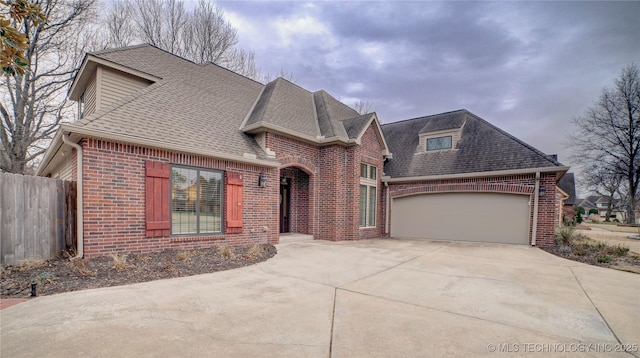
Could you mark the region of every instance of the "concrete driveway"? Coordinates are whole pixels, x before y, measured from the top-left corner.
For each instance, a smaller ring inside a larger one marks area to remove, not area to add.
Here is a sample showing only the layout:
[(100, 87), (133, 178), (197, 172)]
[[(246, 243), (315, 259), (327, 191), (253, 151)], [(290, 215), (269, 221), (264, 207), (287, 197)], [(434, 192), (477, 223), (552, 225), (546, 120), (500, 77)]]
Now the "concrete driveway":
[(203, 356), (236, 357), (341, 357), (494, 356), (496, 350), (518, 355), (564, 351), (557, 356), (600, 356), (605, 352), (628, 348), (633, 353), (611, 352), (617, 356), (637, 356), (640, 342), (640, 275), (589, 266), (555, 257), (538, 249), (524, 246), (387, 239), (337, 243), (320, 241), (293, 242), (279, 245), (277, 256), (267, 262), (236, 270), (154, 282), (41, 297), (1, 310), (1, 357), (149, 357)]

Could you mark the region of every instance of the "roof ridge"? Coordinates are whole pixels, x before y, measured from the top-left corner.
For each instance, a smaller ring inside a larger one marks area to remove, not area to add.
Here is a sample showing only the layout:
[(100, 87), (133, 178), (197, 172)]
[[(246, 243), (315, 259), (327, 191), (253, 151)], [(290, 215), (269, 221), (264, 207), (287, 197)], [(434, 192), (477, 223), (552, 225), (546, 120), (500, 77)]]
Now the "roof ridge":
[(348, 105), (344, 103), (340, 100), (336, 98), (327, 91), (323, 89), (321, 89), (315, 92), (321, 92), (321, 94), (325, 94), (343, 106), (353, 111), (354, 112), (359, 114), (357, 111)]
[(473, 113), (465, 109), (464, 110), (467, 114), (475, 118), (488, 125), (502, 134), (515, 141), (521, 145), (532, 151), (543, 158), (551, 163), (556, 166), (562, 166), (562, 164), (548, 155), (539, 150), (516, 137), (510, 134)]
[[(322, 108), (323, 108), (326, 115), (326, 118), (334, 137), (338, 136), (338, 129), (334, 124), (328, 109), (330, 109), (329, 108), (325, 95), (333, 98), (328, 92), (323, 89), (321, 89), (317, 91), (313, 93), (314, 98), (315, 97), (315, 93), (317, 92), (322, 101)], [(346, 133), (346, 129), (342, 123), (340, 123), (345, 131)], [(315, 109), (317, 113), (318, 110), (317, 105)]]
[(94, 55), (104, 54), (123, 51), (144, 47), (156, 47), (147, 43), (142, 43), (144, 44), (132, 45), (123, 47), (111, 48), (107, 48), (100, 50), (90, 52), (86, 52), (89, 54)]
[(202, 68), (212, 65), (229, 72), (237, 76), (250, 80), (259, 84), (263, 86), (266, 86), (266, 84), (239, 73), (234, 71), (219, 64), (209, 61), (206, 62), (201, 64), (195, 64), (200, 66), (204, 67)]
[(472, 113), (465, 109), (457, 109), (459, 110), (454, 110), (440, 113), (423, 116), (406, 119), (387, 123), (381, 124), (381, 127), (395, 124), (402, 123), (409, 121), (423, 119), (431, 117), (450, 114), (458, 112), (461, 112)]

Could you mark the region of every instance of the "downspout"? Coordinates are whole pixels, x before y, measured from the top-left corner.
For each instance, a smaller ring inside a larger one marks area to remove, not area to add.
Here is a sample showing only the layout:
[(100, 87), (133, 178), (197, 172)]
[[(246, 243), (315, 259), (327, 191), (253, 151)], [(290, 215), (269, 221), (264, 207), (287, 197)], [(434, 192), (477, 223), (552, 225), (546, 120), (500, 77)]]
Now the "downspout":
[(73, 143), (66, 134), (62, 134), (62, 139), (65, 144), (69, 145), (75, 149), (77, 154), (77, 192), (76, 196), (77, 206), (77, 255), (72, 259), (82, 258), (84, 253), (83, 246), (83, 178), (83, 156), (82, 147), (76, 143)]
[(534, 192), (534, 203), (533, 222), (531, 242), (531, 246), (536, 246), (537, 229), (538, 217), (538, 204), (539, 198), (540, 176), (540, 172), (536, 172)]
[(389, 221), (390, 215), (389, 211), (390, 203), (390, 198), (389, 187), (388, 182), (384, 182), (386, 189), (386, 194), (385, 223), (385, 234), (389, 234)]

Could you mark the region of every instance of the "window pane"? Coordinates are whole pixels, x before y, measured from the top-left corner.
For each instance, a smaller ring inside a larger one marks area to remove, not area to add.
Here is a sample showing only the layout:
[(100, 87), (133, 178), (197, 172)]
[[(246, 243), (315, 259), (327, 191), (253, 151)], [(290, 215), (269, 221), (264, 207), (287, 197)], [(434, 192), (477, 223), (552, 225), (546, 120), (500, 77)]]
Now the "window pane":
[(200, 233), (222, 232), (222, 174), (217, 172), (200, 171), (200, 188), (201, 188), (199, 209), (200, 217)]
[(368, 167), (367, 164), (361, 163), (360, 172), (360, 177), (367, 178), (368, 170), (367, 171)]
[(377, 168), (372, 166), (370, 168), (370, 173), (369, 178), (374, 180), (377, 179)]
[(428, 151), (433, 150), (448, 149), (452, 147), (452, 137), (450, 136), (442, 136), (444, 137), (432, 138), (428, 138), (427, 141), (427, 149)]
[(374, 187), (369, 187), (369, 209), (368, 222), (368, 226), (375, 226), (376, 208), (376, 188)]
[(178, 234), (197, 233), (197, 228), (196, 204), (197, 200), (197, 170), (182, 168), (172, 168), (171, 175), (171, 222), (172, 234)]
[(367, 209), (366, 211), (367, 205), (367, 187), (364, 185), (360, 185), (360, 227), (362, 227), (366, 226), (366, 215)]

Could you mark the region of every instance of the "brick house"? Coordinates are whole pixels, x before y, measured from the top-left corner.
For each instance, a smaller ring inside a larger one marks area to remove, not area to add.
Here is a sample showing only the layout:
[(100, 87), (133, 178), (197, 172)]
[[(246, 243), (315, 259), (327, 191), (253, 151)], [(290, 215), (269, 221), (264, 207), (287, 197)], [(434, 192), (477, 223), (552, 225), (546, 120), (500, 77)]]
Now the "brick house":
[(558, 215), (553, 195), (555, 184), (568, 168), (465, 110), (382, 125), (374, 113), (361, 115), (323, 91), (311, 92), (281, 78), (264, 85), (213, 64), (198, 65), (147, 44), (87, 54), (70, 88), (69, 98), (78, 102), (79, 121), (61, 125), (36, 174), (78, 181), (81, 229), (78, 244), (81, 255), (96, 256), (118, 252), (200, 247), (221, 244), (277, 243), (281, 233), (304, 233), (323, 240), (353, 240), (389, 236), (547, 245), (551, 243)]

